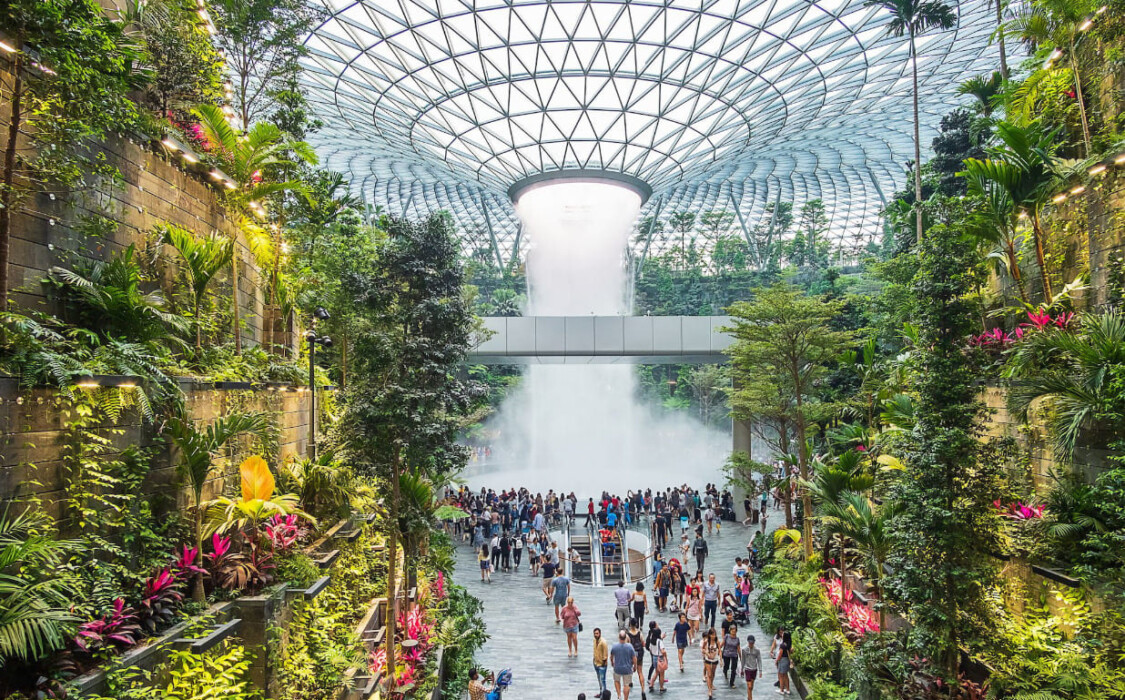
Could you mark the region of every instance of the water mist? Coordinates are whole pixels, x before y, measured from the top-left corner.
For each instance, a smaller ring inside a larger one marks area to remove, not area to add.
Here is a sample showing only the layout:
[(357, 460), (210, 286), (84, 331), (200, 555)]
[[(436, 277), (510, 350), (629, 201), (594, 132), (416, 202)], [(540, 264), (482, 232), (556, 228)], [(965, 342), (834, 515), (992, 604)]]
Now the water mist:
[[(729, 451), (729, 437), (687, 416), (663, 413), (638, 403), (635, 367), (627, 364), (534, 364), (528, 367), (522, 382), (488, 425), (497, 435), (491, 461), (468, 471), (470, 485), (501, 489), (525, 486), (533, 491), (573, 491), (581, 497), (599, 495), (603, 489), (622, 494), (631, 489), (659, 488), (686, 483), (696, 487), (720, 480), (720, 466)], [(629, 278), (625, 256), (641, 200), (632, 189), (608, 182), (563, 182), (541, 185), (522, 194), (516, 206), (531, 245), (526, 259), (529, 296), (526, 314), (541, 316), (629, 315), (627, 293)]]

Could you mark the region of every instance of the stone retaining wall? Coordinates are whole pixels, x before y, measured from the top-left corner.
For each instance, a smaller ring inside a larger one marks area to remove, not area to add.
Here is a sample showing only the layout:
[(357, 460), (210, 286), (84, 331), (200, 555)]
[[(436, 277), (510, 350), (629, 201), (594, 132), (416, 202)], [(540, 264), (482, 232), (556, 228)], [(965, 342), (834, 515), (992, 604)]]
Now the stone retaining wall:
[[(0, 379), (0, 492), (9, 498), (34, 496), (41, 500), (45, 510), (66, 528), (65, 506), (67, 465), (64, 459), (66, 445), (72, 436), (67, 427), (70, 402), (53, 388), (20, 389), (13, 379)], [(234, 410), (265, 411), (278, 428), (278, 459), (304, 454), (308, 443), (309, 392), (305, 391), (249, 390), (219, 390), (211, 384), (182, 383), (187, 412), (192, 419), (205, 424)], [(144, 494), (158, 508), (186, 508), (191, 497), (179, 486), (175, 456), (152, 425), (146, 425), (136, 411), (127, 411), (117, 422), (100, 425), (97, 432), (111, 439), (117, 451), (132, 445), (154, 449), (152, 468), (144, 486)], [(238, 483), (238, 459), (242, 451), (235, 450), (234, 458), (221, 460), (203, 495), (212, 498)]]

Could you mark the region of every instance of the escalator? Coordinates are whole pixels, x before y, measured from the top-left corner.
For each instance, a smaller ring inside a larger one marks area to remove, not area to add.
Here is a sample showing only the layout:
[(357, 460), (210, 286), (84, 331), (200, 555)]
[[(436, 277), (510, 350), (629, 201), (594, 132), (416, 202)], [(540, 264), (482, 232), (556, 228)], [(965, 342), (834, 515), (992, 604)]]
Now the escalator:
[(583, 530), (581, 534), (571, 534), (570, 539), (571, 545), (578, 554), (580, 561), (571, 563), (571, 580), (577, 583), (594, 584), (593, 567), (591, 563), (593, 559), (592, 544), (589, 531)]

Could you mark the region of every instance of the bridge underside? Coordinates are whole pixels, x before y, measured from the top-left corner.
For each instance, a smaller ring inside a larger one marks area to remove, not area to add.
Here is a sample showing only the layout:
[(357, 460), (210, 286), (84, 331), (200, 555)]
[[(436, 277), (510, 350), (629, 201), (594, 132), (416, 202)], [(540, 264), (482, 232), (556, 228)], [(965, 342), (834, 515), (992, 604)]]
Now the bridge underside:
[(723, 353), (733, 339), (719, 329), (730, 324), (729, 316), (581, 316), (577, 317), (487, 317), (482, 320), (493, 335), (469, 354), (468, 361), (477, 364), (692, 364), (723, 363), (729, 359)]

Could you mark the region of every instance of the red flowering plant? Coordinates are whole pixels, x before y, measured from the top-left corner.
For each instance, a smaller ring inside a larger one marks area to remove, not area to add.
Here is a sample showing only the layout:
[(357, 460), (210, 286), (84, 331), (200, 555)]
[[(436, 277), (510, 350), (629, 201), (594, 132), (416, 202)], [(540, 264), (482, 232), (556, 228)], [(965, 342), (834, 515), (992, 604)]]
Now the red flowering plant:
[(1003, 504), (1001, 500), (997, 499), (992, 503), (1001, 516), (1013, 520), (1028, 520), (1041, 519), (1045, 511), (1045, 505), (1029, 505), (1022, 502), (1011, 502), (1006, 505)]
[(842, 617), (843, 624), (857, 635), (861, 636), (869, 632), (880, 632), (880, 626), (875, 614), (866, 606), (856, 601), (853, 593), (849, 588), (845, 588), (839, 579), (822, 577), (819, 580), (826, 596), (833, 606), (838, 609)]
[(78, 629), (74, 642), (79, 650), (91, 654), (104, 650), (117, 650), (132, 647), (139, 641), (142, 631), (136, 614), (132, 608), (127, 607), (123, 598), (116, 598), (112, 610), (102, 617), (82, 624)]
[(1033, 332), (1049, 331), (1053, 329), (1070, 330), (1075, 318), (1074, 312), (1061, 312), (1053, 316), (1046, 310), (1039, 308), (1027, 312), (1028, 321), (1017, 325), (1011, 332), (1007, 332), (1000, 328), (993, 328), (981, 334), (971, 337), (969, 343), (973, 347), (978, 347), (994, 353), (1002, 352), (1023, 339)]
[[(423, 677), (425, 666), (432, 648), (436, 625), (433, 616), (433, 605), (447, 596), (444, 573), (438, 572), (434, 580), (419, 580), (417, 603), (407, 611), (400, 612), (397, 617), (397, 629), (400, 636), (396, 638), (395, 689), (413, 684)], [(370, 654), (370, 668), (377, 677), (386, 672), (386, 648), (381, 646)], [(400, 691), (390, 697), (397, 698), (403, 697)]]

